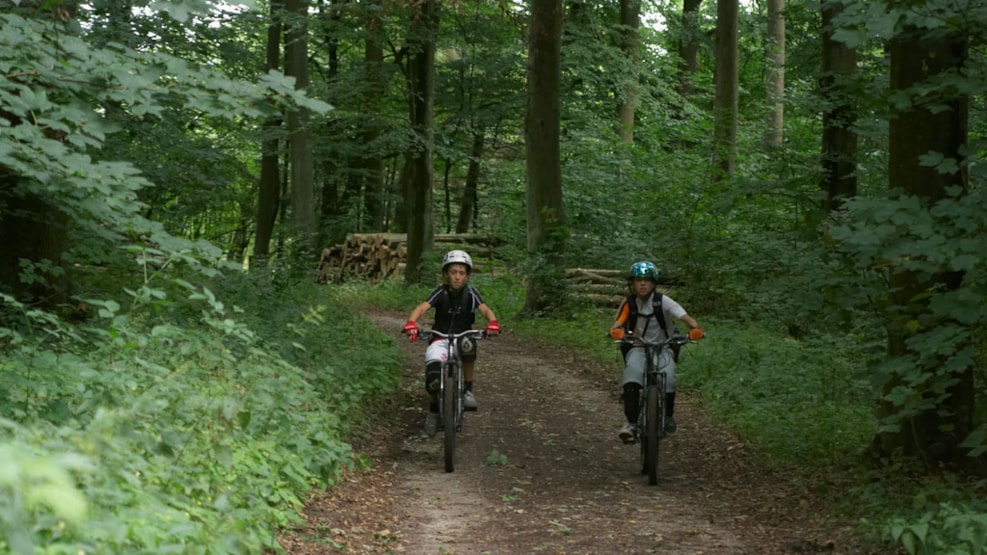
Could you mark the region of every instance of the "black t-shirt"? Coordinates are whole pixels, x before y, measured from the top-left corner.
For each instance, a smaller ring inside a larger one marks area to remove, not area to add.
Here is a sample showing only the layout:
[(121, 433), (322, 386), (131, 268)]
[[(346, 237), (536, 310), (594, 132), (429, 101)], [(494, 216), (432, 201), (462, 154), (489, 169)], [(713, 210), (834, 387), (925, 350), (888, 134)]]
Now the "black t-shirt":
[(471, 328), (474, 324), (476, 308), (485, 303), (478, 290), (466, 283), (459, 291), (454, 291), (446, 284), (442, 284), (434, 289), (425, 300), (435, 309), (435, 316), (434, 329), (446, 333), (458, 333)]

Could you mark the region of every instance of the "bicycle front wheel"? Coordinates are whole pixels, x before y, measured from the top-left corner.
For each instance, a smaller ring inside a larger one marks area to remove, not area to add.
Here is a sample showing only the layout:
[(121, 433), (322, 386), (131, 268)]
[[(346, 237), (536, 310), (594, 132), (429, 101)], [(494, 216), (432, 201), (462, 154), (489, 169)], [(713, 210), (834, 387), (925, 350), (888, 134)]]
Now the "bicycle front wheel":
[(646, 414), (644, 435), (642, 443), (643, 455), (643, 471), (648, 477), (649, 485), (657, 485), (657, 472), (660, 436), (661, 432), (660, 427), (661, 422), (660, 415), (660, 392), (657, 385), (647, 386), (645, 410)]
[(456, 456), (456, 446), (457, 424), (456, 420), (457, 410), (457, 404), (461, 397), (459, 386), (455, 377), (446, 375), (444, 379), (443, 414), (444, 434), (444, 459), (446, 472), (453, 472), (455, 468)]

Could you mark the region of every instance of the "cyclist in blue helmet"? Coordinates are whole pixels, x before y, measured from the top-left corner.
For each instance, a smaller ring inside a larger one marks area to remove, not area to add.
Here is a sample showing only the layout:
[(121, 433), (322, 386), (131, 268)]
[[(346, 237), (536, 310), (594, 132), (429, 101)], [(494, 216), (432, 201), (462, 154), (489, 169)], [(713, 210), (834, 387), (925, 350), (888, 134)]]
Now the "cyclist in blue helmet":
[[(674, 321), (678, 320), (689, 326), (689, 338), (696, 341), (704, 336), (697, 321), (689, 315), (681, 305), (671, 298), (655, 291), (661, 275), (656, 265), (649, 261), (639, 261), (632, 265), (627, 276), (630, 295), (622, 301), (610, 331), (610, 337), (620, 340), (627, 331), (646, 341), (664, 341), (674, 329)], [(633, 443), (639, 408), (639, 391), (644, 385), (644, 373), (646, 369), (645, 351), (644, 347), (632, 347), (624, 354), (625, 364), (622, 378), (624, 410), (626, 420), (619, 432), (620, 439), (625, 443)], [(663, 369), (666, 374), (666, 418), (665, 433), (672, 434), (678, 430), (673, 416), (675, 400), (676, 380), (674, 357), (661, 357), (667, 363)]]

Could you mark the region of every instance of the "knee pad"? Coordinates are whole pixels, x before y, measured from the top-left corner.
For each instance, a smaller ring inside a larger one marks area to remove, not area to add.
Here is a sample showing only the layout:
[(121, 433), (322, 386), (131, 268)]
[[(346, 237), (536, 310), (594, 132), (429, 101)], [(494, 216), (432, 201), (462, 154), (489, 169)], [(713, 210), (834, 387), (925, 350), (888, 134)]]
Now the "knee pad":
[(462, 360), (465, 361), (471, 361), (476, 359), (477, 351), (477, 345), (475, 340), (469, 337), (459, 338), (457, 345), (457, 349)]
[(426, 391), (430, 393), (437, 393), (440, 389), (440, 383), (442, 378), (441, 371), (441, 362), (437, 361), (433, 361), (426, 364), (426, 374), (425, 379)]

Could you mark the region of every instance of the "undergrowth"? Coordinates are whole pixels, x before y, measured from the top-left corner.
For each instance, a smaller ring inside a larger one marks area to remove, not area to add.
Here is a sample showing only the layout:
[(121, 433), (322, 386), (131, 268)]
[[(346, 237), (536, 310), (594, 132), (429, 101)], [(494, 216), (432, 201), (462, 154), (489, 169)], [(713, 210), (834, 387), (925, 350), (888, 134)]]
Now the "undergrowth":
[(207, 287), (195, 286), (171, 274), (128, 288), (125, 296), (84, 299), (92, 316), (79, 325), (66, 323), (2, 297), (3, 317), (0, 339), (0, 553), (158, 553), (209, 554), (278, 552), (277, 531), (298, 521), (303, 501), (313, 488), (327, 488), (342, 469), (354, 463), (354, 456), (344, 438), (353, 418), (368, 399), (398, 386), (399, 355), (393, 343), (324, 289), (308, 284), (280, 285), (269, 277), (231, 274)]

